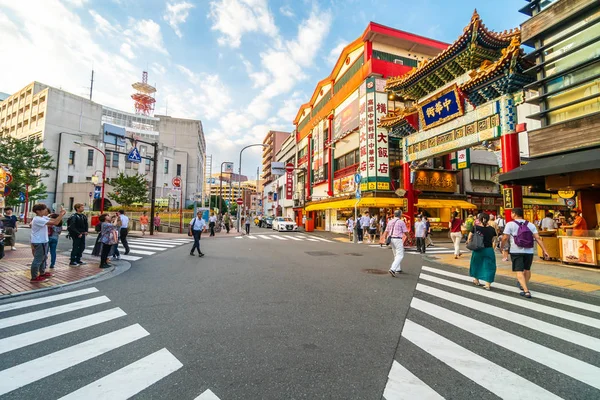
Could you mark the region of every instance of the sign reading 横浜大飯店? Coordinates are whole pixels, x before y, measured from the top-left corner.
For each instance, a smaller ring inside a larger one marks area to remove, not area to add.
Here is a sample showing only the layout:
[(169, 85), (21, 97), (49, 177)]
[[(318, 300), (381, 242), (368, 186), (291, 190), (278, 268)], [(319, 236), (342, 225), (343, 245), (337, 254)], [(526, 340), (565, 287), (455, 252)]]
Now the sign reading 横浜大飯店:
[(452, 86), (419, 104), (418, 109), (421, 128), (425, 130), (432, 128), (464, 114), (464, 107), (456, 85), (452, 85)]

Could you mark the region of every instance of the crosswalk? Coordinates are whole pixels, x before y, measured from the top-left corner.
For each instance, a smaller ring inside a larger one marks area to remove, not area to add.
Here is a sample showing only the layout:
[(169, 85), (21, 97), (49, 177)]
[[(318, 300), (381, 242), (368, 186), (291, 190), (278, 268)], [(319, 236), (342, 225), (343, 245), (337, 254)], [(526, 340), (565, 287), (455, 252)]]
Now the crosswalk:
[[(426, 254), (432, 255), (447, 254), (454, 254), (454, 249), (441, 246), (433, 246), (426, 248)], [(415, 247), (405, 247), (405, 253), (412, 254), (420, 254)], [(472, 252), (467, 249), (461, 249), (461, 254), (468, 254)], [(368, 246), (374, 248), (381, 247), (381, 244), (372, 244)]]
[[(128, 255), (124, 254), (125, 250), (120, 241), (118, 247), (121, 259), (128, 261), (136, 261), (141, 259), (145, 256), (150, 256), (160, 252), (166, 251), (186, 244), (192, 243), (194, 239), (182, 238), (162, 239), (131, 237), (127, 238), (130, 251)], [(87, 242), (92, 244), (89, 244), (83, 254), (92, 254), (95, 242), (95, 238), (91, 239)]]
[[(77, 389), (66, 384), (68, 393), (61, 393), (61, 399), (127, 399), (143, 391), (184, 366), (166, 347), (156, 351), (140, 352), (138, 348), (133, 352), (126, 352), (124, 348), (150, 335), (139, 323), (128, 323), (125, 311), (118, 307), (110, 307), (110, 299), (100, 294), (96, 288), (87, 288), (76, 291), (0, 305), (0, 372), (0, 397), (10, 393), (17, 398), (31, 398), (30, 388), (46, 378), (56, 379), (58, 373), (61, 379), (77, 373), (77, 369), (88, 363), (94, 363), (106, 370), (107, 357), (115, 354), (110, 351), (121, 349), (120, 353), (135, 354), (130, 363), (103, 376), (91, 373)], [(46, 345), (50, 350), (32, 354), (31, 349), (46, 350)], [(78, 310), (86, 310), (82, 317)], [(42, 326), (37, 321), (45, 320)], [(103, 303), (104, 309), (97, 308)], [(78, 317), (68, 319), (73, 314)], [(96, 336), (97, 329), (102, 332)]]
[(461, 398), (472, 397), (491, 398), (496, 396), (508, 399), (559, 399), (563, 398), (600, 399), (600, 305), (544, 293), (532, 292), (533, 299), (529, 300), (519, 296), (520, 289), (515, 286), (493, 283), (491, 292), (475, 286), (470, 277), (441, 269), (423, 266), (407, 318), (404, 323), (398, 351), (389, 373), (383, 397), (388, 400)]
[(235, 236), (236, 239), (254, 240), (279, 241), (299, 241), (322, 242), (334, 242), (331, 240), (327, 239), (316, 236), (312, 236), (298, 233), (292, 233), (288, 234), (255, 234)]

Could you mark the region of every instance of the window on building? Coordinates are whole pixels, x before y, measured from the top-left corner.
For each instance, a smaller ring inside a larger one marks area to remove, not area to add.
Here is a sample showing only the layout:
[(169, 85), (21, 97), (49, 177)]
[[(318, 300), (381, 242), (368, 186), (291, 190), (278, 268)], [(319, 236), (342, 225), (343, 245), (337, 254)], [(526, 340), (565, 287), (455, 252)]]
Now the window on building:
[(328, 180), (329, 174), (329, 165), (330, 164), (326, 163), (324, 165), (324, 180)]
[(89, 167), (94, 165), (94, 151), (93, 149), (89, 149), (88, 152), (87, 166)]
[(106, 151), (108, 152), (105, 152), (106, 157), (105, 164), (106, 167), (110, 167), (111, 163), (111, 156), (112, 158), (111, 152)]
[(176, 174), (177, 176), (181, 176), (182, 166), (181, 164), (177, 164), (176, 169)]
[(86, 181), (92, 181), (92, 177), (90, 176), (88, 176), (84, 179), (86, 179)]
[(164, 174), (168, 174), (169, 172), (169, 161), (170, 160), (166, 159), (164, 161)]
[(67, 177), (67, 183), (73, 183), (74, 177), (70, 175)]
[(149, 159), (145, 159), (145, 169), (146, 171), (150, 171), (150, 163), (151, 163)]
[(128, 169), (132, 169), (133, 167), (133, 163), (129, 161), (128, 162), (126, 158), (125, 161), (125, 168)]
[(119, 158), (120, 154), (116, 152), (113, 152), (112, 155), (112, 166), (114, 167), (118, 167), (119, 165)]
[(70, 152), (69, 150), (69, 155), (68, 164), (70, 165), (74, 165), (75, 161), (75, 156), (76, 152), (72, 150)]
[(70, 197), (69, 200), (69, 204), (68, 209), (69, 211), (73, 211), (74, 201), (74, 197)]
[(495, 174), (498, 168), (497, 166), (489, 165), (476, 164), (472, 164), (470, 169), (471, 175), (471, 180), (491, 181), (491, 177)]

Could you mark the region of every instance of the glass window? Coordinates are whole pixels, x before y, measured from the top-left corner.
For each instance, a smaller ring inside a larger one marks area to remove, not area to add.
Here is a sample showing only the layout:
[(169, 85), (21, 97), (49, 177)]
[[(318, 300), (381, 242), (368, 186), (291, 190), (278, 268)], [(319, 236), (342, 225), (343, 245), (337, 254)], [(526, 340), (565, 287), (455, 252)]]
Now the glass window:
[(597, 23), (572, 36), (569, 37), (550, 47), (544, 51), (544, 60), (546, 61), (551, 60), (572, 49), (592, 39), (596, 38), (600, 36), (600, 23)]
[(545, 65), (544, 69), (546, 77), (557, 74), (573, 66), (583, 63), (599, 56), (600, 56), (600, 47), (597, 43), (593, 43), (567, 56)]
[[(560, 109), (556, 111), (548, 113), (548, 123), (551, 124), (562, 122), (586, 115), (600, 111), (600, 97), (598, 97), (593, 99)], [(596, 94), (598, 89), (598, 85), (595, 85)]]
[(324, 178), (322, 179), (327, 180), (328, 180), (329, 174), (329, 167), (328, 163), (325, 163), (323, 167), (324, 169)]
[(548, 36), (544, 39), (544, 43), (551, 43), (558, 38), (563, 36), (592, 21), (600, 16), (600, 10), (596, 9), (590, 13), (579, 20), (574, 22), (569, 26), (563, 27), (559, 30), (554, 35)]
[(111, 152), (105, 152), (106, 157), (105, 161), (105, 165), (106, 167), (110, 167), (111, 163)]
[(348, 167), (354, 164), (355, 163), (354, 158), (354, 153), (352, 150), (350, 153), (346, 154), (346, 166)]
[(94, 162), (94, 151), (93, 149), (89, 149), (88, 151), (88, 155), (87, 166), (93, 166)]
[[(588, 97), (600, 93), (600, 78), (595, 80), (575, 87), (567, 91), (563, 92), (550, 96), (546, 98), (548, 108), (552, 108), (557, 107), (564, 104), (572, 102), (582, 98)], [(595, 110), (589, 110), (591, 112), (595, 112)], [(584, 114), (588, 114), (589, 112), (584, 112)]]
[(347, 157), (343, 156), (337, 159), (337, 170), (340, 170), (345, 168), (346, 166), (346, 158)]
[(181, 164), (177, 164), (176, 169), (176, 174), (177, 176), (181, 176), (182, 165)]
[(69, 150), (69, 155), (68, 164), (70, 165), (74, 165), (75, 159), (75, 154), (76, 152), (71, 150), (70, 152)]
[(564, 87), (574, 84), (578, 83), (586, 79), (596, 75), (600, 72), (599, 69), (598, 64), (595, 63), (586, 67), (568, 74), (564, 75), (550, 81), (546, 85), (546, 93), (553, 92), (559, 90)]
[(67, 183), (73, 183), (73, 181), (74, 177), (69, 175), (67, 178)]
[(114, 167), (118, 167), (119, 165), (119, 153), (113, 152), (112, 155), (112, 166)]
[(170, 160), (166, 159), (164, 161), (164, 173), (167, 174), (169, 173), (169, 161)]

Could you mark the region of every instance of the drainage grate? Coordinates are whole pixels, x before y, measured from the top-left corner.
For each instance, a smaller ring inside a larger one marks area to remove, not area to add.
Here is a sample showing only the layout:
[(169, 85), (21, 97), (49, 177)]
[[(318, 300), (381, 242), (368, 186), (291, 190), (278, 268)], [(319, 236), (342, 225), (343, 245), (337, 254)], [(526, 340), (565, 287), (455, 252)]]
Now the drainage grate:
[(387, 270), (373, 269), (363, 269), (363, 273), (364, 272), (371, 274), (375, 274), (384, 275), (388, 274), (388, 272)]
[(333, 256), (336, 254), (326, 251), (308, 251), (310, 252), (306, 252), (306, 254), (313, 256), (319, 257), (326, 256)]
[(359, 253), (345, 253), (345, 255), (354, 256), (363, 256), (363, 254)]

